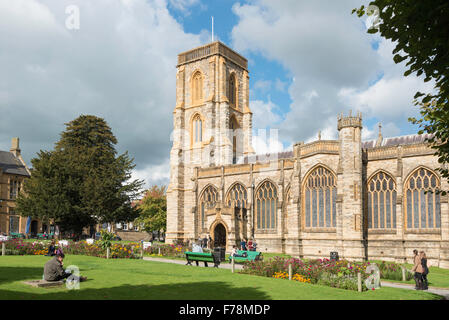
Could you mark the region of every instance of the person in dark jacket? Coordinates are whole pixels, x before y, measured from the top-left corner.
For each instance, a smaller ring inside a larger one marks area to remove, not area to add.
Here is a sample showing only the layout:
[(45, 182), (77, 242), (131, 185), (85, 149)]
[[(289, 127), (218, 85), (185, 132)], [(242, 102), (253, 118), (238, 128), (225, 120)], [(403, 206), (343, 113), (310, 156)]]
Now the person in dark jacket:
[(46, 256), (55, 256), (56, 252), (55, 254), (56, 249), (55, 246), (55, 242), (56, 241), (52, 240), (47, 252)]
[(421, 277), (422, 277), (422, 281), (421, 286), (422, 284), (422, 290), (428, 290), (428, 282), (427, 275), (429, 272), (429, 270), (427, 264), (427, 259), (426, 255), (424, 251), (420, 251), (420, 255), (421, 263), (423, 270)]
[(44, 269), (44, 280), (49, 281), (59, 281), (68, 277), (72, 274), (71, 273), (67, 273), (63, 268), (63, 264), (64, 254), (59, 252), (54, 256), (54, 257), (45, 264)]
[[(70, 272), (66, 272), (63, 268), (63, 260), (65, 256), (64, 253), (58, 251), (54, 257), (45, 264), (44, 269), (44, 280), (49, 281), (59, 281), (68, 278), (71, 274)], [(84, 277), (80, 277), (79, 279), (80, 281), (84, 281), (88, 278)]]
[(247, 245), (246, 239), (243, 238), (241, 241), (240, 246), (241, 244), (241, 250), (243, 251), (247, 251), (247, 248), (246, 243)]

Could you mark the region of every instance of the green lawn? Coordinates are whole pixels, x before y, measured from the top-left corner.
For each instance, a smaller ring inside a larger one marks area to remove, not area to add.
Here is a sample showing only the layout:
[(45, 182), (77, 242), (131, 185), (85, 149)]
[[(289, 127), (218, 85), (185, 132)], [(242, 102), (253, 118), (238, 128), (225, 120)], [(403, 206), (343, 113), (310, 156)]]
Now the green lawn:
[[(427, 277), (428, 278), (429, 286), (433, 287), (442, 288), (449, 288), (449, 269), (444, 269), (436, 267), (430, 267), (429, 269), (429, 273)], [(412, 279), (408, 281), (402, 281), (386, 280), (388, 281), (398, 283), (402, 283), (415, 284), (415, 281)], [(407, 264), (406, 266), (409, 271), (413, 266), (411, 264)]]
[(77, 290), (69, 290), (64, 287), (60, 288), (34, 288), (22, 283), (24, 280), (41, 279), (43, 270), (43, 265), (50, 258), (43, 256), (0, 256), (0, 299), (168, 299), (181, 300), (185, 299), (202, 300), (214, 299), (221, 300), (238, 300), (251, 299), (255, 300), (274, 299), (305, 299), (309, 300), (322, 299), (382, 299), (386, 300), (419, 299), (439, 299), (439, 297), (427, 292), (389, 288), (384, 287), (378, 290), (360, 293), (356, 292), (315, 285), (299, 283), (294, 281), (283, 280), (233, 273), (228, 269), (220, 269), (181, 265), (140, 260), (113, 259), (109, 260), (93, 257), (69, 255), (64, 262), (64, 266), (76, 265), (80, 268), (81, 274), (87, 276), (89, 280), (80, 284), (81, 288)]

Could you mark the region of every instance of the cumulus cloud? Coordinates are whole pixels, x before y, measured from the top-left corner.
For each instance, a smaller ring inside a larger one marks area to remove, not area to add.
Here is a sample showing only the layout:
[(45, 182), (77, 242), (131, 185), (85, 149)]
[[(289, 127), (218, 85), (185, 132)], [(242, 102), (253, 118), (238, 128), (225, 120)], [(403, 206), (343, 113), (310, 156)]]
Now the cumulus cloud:
[[(156, 172), (166, 165), (171, 144), (169, 139), (172, 128), (172, 110), (175, 105), (175, 68), (178, 53), (202, 44), (201, 36), (185, 33), (181, 25), (169, 14), (166, 1), (125, 0), (119, 1), (105, 0), (91, 1), (69, 0), (13, 0), (0, 2), (0, 87), (0, 149), (9, 151), (11, 137), (20, 136), (21, 149), (28, 164), (40, 149), (50, 150), (59, 138), (59, 133), (65, 129), (64, 123), (71, 121), (81, 114), (92, 114), (106, 119), (119, 142), (117, 147), (120, 153), (128, 150), (135, 161), (137, 175), (148, 169)], [(80, 14), (80, 30), (67, 30), (65, 23), (68, 16), (64, 10), (70, 5), (78, 6)], [(154, 179), (162, 178), (155, 173), (147, 173)]]
[(253, 129), (264, 129), (269, 127), (274, 128), (278, 128), (280, 122), (282, 118), (279, 114), (279, 107), (271, 101), (266, 102), (259, 100), (250, 100), (250, 107), (253, 114), (253, 119), (252, 123), (253, 125)]
[[(403, 77), (404, 65), (394, 65), (392, 52), (394, 45), (377, 36), (367, 35), (365, 22), (351, 14), (351, 10), (361, 5), (360, 1), (281, 1), (255, 0), (245, 4), (234, 4), (233, 11), (240, 19), (232, 31), (233, 46), (245, 54), (260, 54), (266, 58), (281, 63), (292, 76), (294, 81), (287, 87), (291, 102), (290, 109), (282, 118), (280, 135), (282, 140), (291, 142), (315, 140), (319, 130), (327, 138), (337, 137), (337, 114), (351, 110), (364, 112), (364, 120), (375, 117), (385, 123), (406, 122), (406, 118), (417, 114), (417, 109), (413, 107), (412, 98), (417, 90), (428, 88), (432, 85), (424, 85), (421, 79)], [(401, 126), (395, 125), (396, 130), (390, 130), (397, 133)], [(366, 128), (367, 133), (372, 129)], [(364, 134), (367, 138), (371, 134)]]

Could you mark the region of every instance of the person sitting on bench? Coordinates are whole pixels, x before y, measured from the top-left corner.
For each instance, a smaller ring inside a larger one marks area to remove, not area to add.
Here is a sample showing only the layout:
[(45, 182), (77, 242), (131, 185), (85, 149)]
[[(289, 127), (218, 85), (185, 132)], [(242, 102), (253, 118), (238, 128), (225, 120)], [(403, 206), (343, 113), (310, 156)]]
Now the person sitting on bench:
[[(44, 280), (49, 281), (59, 281), (68, 278), (71, 274), (71, 272), (68, 272), (63, 269), (63, 260), (65, 256), (62, 252), (58, 250), (58, 251), (54, 257), (45, 264), (44, 269)], [(79, 278), (79, 282), (84, 281), (88, 279), (85, 277), (80, 276)]]
[(232, 251), (231, 252), (231, 256), (234, 257), (247, 257), (247, 253), (245, 252), (244, 251), (242, 255), (241, 253), (241, 255), (237, 253), (237, 248), (234, 244)]

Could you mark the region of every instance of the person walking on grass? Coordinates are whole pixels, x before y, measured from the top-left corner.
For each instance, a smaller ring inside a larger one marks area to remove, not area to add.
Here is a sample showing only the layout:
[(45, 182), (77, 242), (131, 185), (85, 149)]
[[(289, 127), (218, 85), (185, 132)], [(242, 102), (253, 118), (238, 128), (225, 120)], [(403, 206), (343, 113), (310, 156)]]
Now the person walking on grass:
[(418, 290), (422, 290), (422, 278), (423, 268), (422, 266), (420, 257), (418, 253), (418, 250), (414, 249), (416, 250), (413, 250), (414, 258), (413, 257), (414, 263), (414, 265), (411, 271), (414, 272), (415, 285), (415, 289)]
[(422, 290), (428, 290), (428, 282), (427, 275), (429, 272), (429, 270), (427, 264), (427, 259), (426, 255), (424, 251), (420, 251), (420, 255), (421, 263), (423, 269), (422, 276)]

